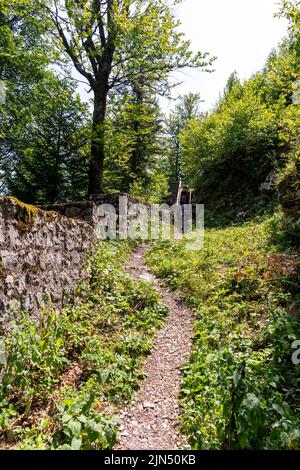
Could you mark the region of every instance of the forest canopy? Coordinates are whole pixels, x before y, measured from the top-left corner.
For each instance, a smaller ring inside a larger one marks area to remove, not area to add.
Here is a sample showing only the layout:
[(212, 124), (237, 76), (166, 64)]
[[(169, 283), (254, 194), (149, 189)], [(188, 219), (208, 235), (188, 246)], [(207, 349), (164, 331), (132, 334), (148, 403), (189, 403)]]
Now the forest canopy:
[[(157, 203), (168, 195), (170, 183), (181, 180), (194, 191), (195, 199), (214, 213), (227, 212), (230, 221), (238, 213), (252, 214), (258, 210), (263, 211), (276, 197), (276, 189), (268, 192), (261, 191), (265, 181), (277, 180), (282, 189), (289, 174), (297, 174), (298, 154), (299, 109), (294, 101), (295, 87), (300, 77), (299, 60), (300, 50), (299, 1), (282, 2), (278, 14), (286, 16), (290, 22), (289, 33), (277, 48), (271, 51), (263, 68), (243, 82), (234, 70), (212, 111), (203, 113), (201, 93), (190, 93), (177, 99), (168, 115), (163, 114), (160, 97), (171, 97), (175, 84), (169, 73), (193, 67), (202, 72), (213, 72), (214, 58), (206, 52), (193, 53), (190, 42), (180, 31), (180, 23), (175, 14), (176, 1), (172, 6), (165, 0), (146, 1), (142, 0), (66, 1), (0, 0), (0, 80), (6, 91), (6, 102), (0, 105), (0, 190), (2, 194), (11, 194), (31, 203), (51, 203), (73, 199), (83, 199), (101, 192), (126, 192)], [(88, 91), (89, 102), (83, 102), (80, 87)]]

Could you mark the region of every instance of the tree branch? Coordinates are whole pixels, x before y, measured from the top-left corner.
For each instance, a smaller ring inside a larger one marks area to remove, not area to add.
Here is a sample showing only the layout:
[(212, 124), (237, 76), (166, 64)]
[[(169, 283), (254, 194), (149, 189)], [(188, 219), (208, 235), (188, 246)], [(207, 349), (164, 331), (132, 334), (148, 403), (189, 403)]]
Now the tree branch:
[(62, 43), (64, 47), (66, 52), (71, 59), (77, 71), (88, 80), (90, 86), (94, 89), (96, 84), (95, 80), (91, 73), (88, 72), (80, 62), (76, 54), (73, 50), (66, 36), (59, 20), (58, 9), (56, 2), (55, 1), (56, 12), (49, 10), (51, 18), (56, 28)]

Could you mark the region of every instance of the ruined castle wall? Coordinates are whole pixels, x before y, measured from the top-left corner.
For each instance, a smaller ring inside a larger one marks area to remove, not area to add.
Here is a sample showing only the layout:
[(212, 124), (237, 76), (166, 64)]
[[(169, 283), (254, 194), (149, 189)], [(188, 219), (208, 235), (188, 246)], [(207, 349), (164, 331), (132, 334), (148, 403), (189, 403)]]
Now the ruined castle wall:
[(23, 309), (30, 312), (37, 313), (49, 300), (56, 306), (61, 306), (62, 300), (75, 286), (79, 278), (86, 278), (87, 274), (85, 270), (85, 255), (95, 238), (95, 229), (85, 221), (69, 218), (55, 212), (44, 211), (34, 206), (26, 205), (13, 198), (0, 198), (0, 321), (4, 321), (15, 310)]

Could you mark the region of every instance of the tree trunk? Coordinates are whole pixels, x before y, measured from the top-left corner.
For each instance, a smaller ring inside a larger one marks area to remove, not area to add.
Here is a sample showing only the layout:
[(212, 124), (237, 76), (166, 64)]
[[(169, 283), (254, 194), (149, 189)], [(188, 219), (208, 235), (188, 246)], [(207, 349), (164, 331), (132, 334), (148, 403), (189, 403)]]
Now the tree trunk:
[[(143, 154), (141, 137), (139, 133), (141, 129), (141, 124), (139, 120), (134, 120), (132, 127), (132, 129), (136, 138), (135, 140), (135, 144), (130, 160), (130, 168), (131, 174), (128, 180), (128, 190), (130, 185), (138, 174), (139, 166), (143, 165), (142, 164), (142, 160)], [(143, 103), (143, 92), (142, 87), (138, 85), (134, 80), (132, 86), (135, 97), (135, 104), (141, 106)]]
[(175, 164), (175, 182), (180, 181), (180, 146), (180, 142), (178, 137), (176, 144)]
[(132, 174), (136, 176), (136, 174), (138, 169), (138, 165), (141, 164), (142, 155), (141, 148), (141, 144), (142, 144), (140, 136), (138, 134), (140, 130), (141, 127), (139, 122), (135, 121), (133, 124), (133, 130), (136, 136), (137, 136), (134, 149), (133, 150), (130, 163), (131, 169)]
[(103, 169), (105, 156), (104, 141), (105, 134), (104, 125), (107, 104), (108, 84), (102, 80), (94, 92), (94, 106), (92, 128), (91, 150), (91, 154), (89, 170), (89, 183), (88, 194), (89, 196), (101, 194), (102, 190)]
[(52, 204), (56, 203), (59, 195), (59, 171), (61, 162), (61, 158), (60, 154), (61, 150), (62, 130), (63, 124), (63, 110), (61, 109), (59, 116), (57, 135), (57, 138), (55, 154), (55, 160), (53, 172), (53, 184), (51, 188), (50, 193), (49, 202)]

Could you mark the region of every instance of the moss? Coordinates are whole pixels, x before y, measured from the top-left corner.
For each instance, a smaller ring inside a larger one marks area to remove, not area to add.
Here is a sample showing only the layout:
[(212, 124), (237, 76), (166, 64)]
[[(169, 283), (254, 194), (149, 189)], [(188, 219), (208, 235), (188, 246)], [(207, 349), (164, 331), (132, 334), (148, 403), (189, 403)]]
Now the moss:
[(24, 261), (23, 267), (24, 271), (25, 271), (30, 274), (35, 275), (37, 275), (39, 271), (37, 266), (30, 265), (29, 263), (25, 262)]
[(57, 219), (58, 218), (62, 219), (63, 218), (69, 220), (67, 221), (73, 223), (74, 221), (73, 219), (62, 214), (56, 211), (52, 210), (49, 211), (45, 211), (44, 214), (46, 218), (46, 221), (49, 222), (53, 221), (53, 219)]
[[(40, 215), (46, 223), (51, 222), (59, 217), (66, 224), (75, 226), (78, 221), (70, 217), (65, 216), (59, 212), (52, 210), (45, 210), (40, 207), (29, 204), (24, 203), (14, 197), (7, 196), (0, 198), (0, 202), (8, 203), (13, 206), (15, 210), (14, 213), (15, 223), (17, 227), (20, 232), (27, 232), (31, 230), (34, 223), (37, 215)], [(4, 206), (5, 209), (5, 203)]]
[(37, 207), (33, 205), (27, 204), (20, 201), (17, 198), (13, 197), (9, 197), (6, 199), (8, 199), (14, 203), (17, 209), (17, 214), (21, 216), (21, 219), (25, 222), (32, 222), (35, 220), (36, 216), (38, 213), (42, 214), (42, 210)]
[(0, 258), (0, 280), (1, 280), (5, 279), (6, 275), (6, 271), (3, 264), (2, 260)]
[(15, 209), (16, 220), (17, 226), (20, 231), (27, 231), (31, 229), (33, 224), (36, 219), (37, 214), (43, 214), (43, 211), (39, 208), (33, 205), (23, 203), (14, 197), (3, 197), (2, 201), (11, 203)]

